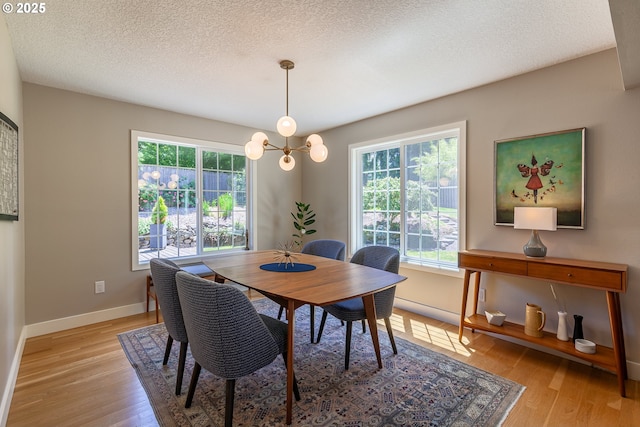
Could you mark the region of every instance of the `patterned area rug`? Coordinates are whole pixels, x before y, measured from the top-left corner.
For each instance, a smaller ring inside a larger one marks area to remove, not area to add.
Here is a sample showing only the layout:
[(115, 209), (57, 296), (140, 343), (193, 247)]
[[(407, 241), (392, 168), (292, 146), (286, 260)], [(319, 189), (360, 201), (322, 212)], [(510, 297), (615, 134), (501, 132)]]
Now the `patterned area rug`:
[[(293, 405), (293, 426), (495, 426), (500, 425), (525, 388), (511, 381), (475, 368), (396, 337), (399, 355), (393, 355), (385, 329), (378, 329), (384, 368), (378, 370), (369, 332), (363, 335), (359, 325), (354, 325), (350, 367), (348, 371), (344, 370), (345, 329), (336, 318), (329, 316), (320, 344), (309, 343), (309, 307), (305, 306), (296, 311), (295, 369), (302, 398)], [(163, 323), (120, 334), (119, 339), (147, 394), (161, 426), (223, 426), (225, 381), (202, 369), (192, 408), (185, 410), (184, 406), (194, 360), (188, 355), (181, 397), (174, 394), (179, 344), (174, 343), (168, 366), (162, 366), (167, 334)], [(285, 426), (286, 372), (282, 358), (278, 357), (272, 364), (251, 375), (237, 380), (234, 413), (234, 426)], [(276, 317), (279, 307), (268, 299), (253, 302), (258, 311)], [(315, 317), (320, 319), (320, 308)]]

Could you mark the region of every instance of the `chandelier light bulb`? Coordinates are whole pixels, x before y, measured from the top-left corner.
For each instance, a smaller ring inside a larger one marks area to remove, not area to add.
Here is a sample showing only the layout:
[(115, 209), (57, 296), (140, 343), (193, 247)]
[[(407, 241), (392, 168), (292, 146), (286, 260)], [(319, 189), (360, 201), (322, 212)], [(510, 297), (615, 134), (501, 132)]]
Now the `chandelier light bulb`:
[(328, 155), (328, 151), (327, 147), (323, 144), (315, 144), (317, 145), (312, 145), (312, 146), (309, 153), (311, 158), (314, 162), (324, 162), (326, 159)]
[(253, 139), (245, 144), (245, 153), (248, 158), (252, 160), (257, 160), (261, 158), (264, 153), (264, 147), (262, 143), (255, 142)]
[(151, 177), (156, 180), (157, 180), (161, 177), (161, 173), (158, 171), (154, 171), (151, 173)]
[(252, 135), (251, 141), (261, 145), (263, 145), (264, 141), (268, 141), (268, 139), (267, 135), (263, 132), (257, 132)]
[(278, 120), (277, 125), (277, 130), (281, 135), (285, 137), (289, 137), (295, 134), (297, 127), (295, 120), (289, 116), (283, 116)]
[(138, 182), (138, 188), (143, 188), (145, 187), (147, 183), (146, 180), (142, 179), (139, 179)]
[(285, 154), (281, 157), (279, 161), (279, 165), (283, 171), (289, 171), (293, 169), (295, 165), (295, 159), (291, 156)]
[(313, 146), (319, 144), (323, 144), (323, 141), (319, 134), (312, 134), (310, 135), (309, 135), (306, 141), (308, 146)]
[(177, 187), (177, 182), (175, 181), (170, 181), (167, 185), (169, 189), (176, 189)]

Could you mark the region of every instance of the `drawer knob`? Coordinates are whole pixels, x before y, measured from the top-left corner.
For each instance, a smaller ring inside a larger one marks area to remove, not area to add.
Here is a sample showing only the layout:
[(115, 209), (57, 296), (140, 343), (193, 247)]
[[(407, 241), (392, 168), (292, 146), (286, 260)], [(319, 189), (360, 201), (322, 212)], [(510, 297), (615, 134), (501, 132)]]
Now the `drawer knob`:
[(489, 266), (492, 267), (493, 267), (493, 263), (489, 263)]
[(567, 274), (568, 277), (572, 277), (573, 275), (570, 273)]

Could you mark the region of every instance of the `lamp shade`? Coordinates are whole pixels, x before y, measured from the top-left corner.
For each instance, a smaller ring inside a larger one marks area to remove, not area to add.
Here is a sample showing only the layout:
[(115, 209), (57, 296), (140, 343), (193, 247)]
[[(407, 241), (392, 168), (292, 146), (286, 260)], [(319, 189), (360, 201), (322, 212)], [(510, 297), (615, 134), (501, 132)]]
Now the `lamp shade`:
[(514, 228), (519, 229), (540, 230), (555, 231), (557, 228), (557, 208), (553, 207), (514, 207)]

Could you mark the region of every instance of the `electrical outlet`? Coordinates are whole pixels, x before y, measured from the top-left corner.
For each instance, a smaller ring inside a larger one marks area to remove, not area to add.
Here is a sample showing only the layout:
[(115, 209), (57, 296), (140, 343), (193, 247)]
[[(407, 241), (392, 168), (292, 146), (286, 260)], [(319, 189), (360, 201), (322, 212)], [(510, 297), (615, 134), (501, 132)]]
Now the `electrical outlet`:
[(486, 302), (486, 289), (484, 288), (480, 288), (479, 291), (479, 300), (482, 302)]
[(105, 292), (105, 281), (96, 281), (95, 284), (95, 292), (96, 294)]

